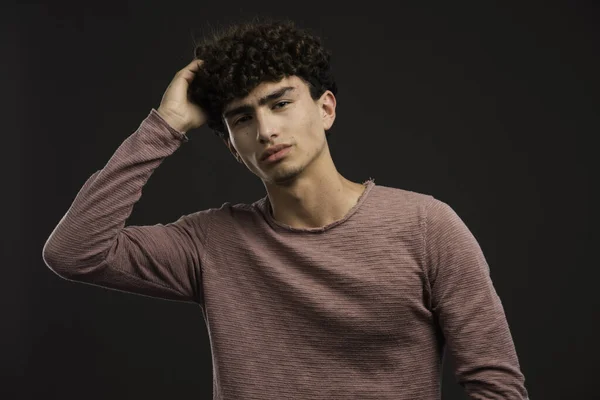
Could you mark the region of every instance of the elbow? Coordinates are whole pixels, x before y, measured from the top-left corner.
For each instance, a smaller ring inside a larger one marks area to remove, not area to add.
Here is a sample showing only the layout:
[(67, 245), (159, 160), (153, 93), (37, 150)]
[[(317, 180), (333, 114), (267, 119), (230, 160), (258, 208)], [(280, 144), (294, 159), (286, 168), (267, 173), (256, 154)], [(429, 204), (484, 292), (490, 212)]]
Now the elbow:
[(48, 268), (61, 278), (66, 279), (73, 279), (73, 276), (76, 275), (75, 270), (75, 264), (66, 257), (65, 256), (65, 252), (62, 252), (48, 245), (48, 242), (44, 247), (42, 253), (42, 257), (44, 262)]
[(42, 258), (47, 267), (57, 275), (63, 279), (75, 281), (82, 281), (86, 280), (86, 276), (92, 275), (102, 262), (98, 262), (98, 254), (94, 257), (91, 256), (77, 255), (67, 248), (56, 247), (46, 243), (42, 252)]

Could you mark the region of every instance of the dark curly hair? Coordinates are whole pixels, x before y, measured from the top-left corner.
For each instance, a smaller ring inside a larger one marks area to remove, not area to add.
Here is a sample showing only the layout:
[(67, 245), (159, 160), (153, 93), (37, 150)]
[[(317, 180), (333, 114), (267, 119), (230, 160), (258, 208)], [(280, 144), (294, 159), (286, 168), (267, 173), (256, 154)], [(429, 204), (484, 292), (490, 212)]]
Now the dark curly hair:
[(222, 117), (224, 107), (235, 98), (245, 97), (257, 86), (264, 82), (277, 82), (286, 77), (297, 76), (307, 84), (312, 98), (316, 100), (327, 90), (337, 94), (337, 87), (332, 74), (330, 64), (330, 53), (322, 47), (321, 40), (315, 35), (296, 27), (291, 20), (261, 22), (255, 21), (236, 24), (200, 44), (195, 44), (194, 57), (204, 61), (189, 89), (190, 99), (202, 107), (208, 115), (207, 125), (218, 135), (224, 139), (228, 139), (228, 132)]

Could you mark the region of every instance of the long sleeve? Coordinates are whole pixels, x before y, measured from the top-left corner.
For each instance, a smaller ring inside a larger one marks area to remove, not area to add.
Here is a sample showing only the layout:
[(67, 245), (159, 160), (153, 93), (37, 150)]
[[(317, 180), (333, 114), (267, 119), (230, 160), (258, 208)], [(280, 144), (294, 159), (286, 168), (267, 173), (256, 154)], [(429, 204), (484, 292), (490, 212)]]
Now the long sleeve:
[(524, 385), (524, 377), (520, 370), (519, 362), (501, 301), (493, 285), (488, 264), (477, 241), (464, 223), (448, 204), (433, 198), (427, 208), (425, 236), (425, 257), (430, 290), (431, 306), (444, 335), (448, 348), (456, 359), (455, 375), (459, 383), (465, 390), (469, 398), (479, 400), (526, 400), (528, 395)]
[(135, 204), (141, 196), (143, 187), (155, 169), (187, 139), (185, 135), (175, 130), (153, 109), (135, 132), (122, 143), (104, 167), (90, 176), (78, 193), (71, 206), (50, 235), (44, 246), (42, 253), (46, 265), (58, 275), (65, 279), (152, 297), (183, 301), (202, 302), (200, 259), (207, 236), (208, 226), (208, 211), (183, 216), (173, 223), (148, 226), (124, 226)]

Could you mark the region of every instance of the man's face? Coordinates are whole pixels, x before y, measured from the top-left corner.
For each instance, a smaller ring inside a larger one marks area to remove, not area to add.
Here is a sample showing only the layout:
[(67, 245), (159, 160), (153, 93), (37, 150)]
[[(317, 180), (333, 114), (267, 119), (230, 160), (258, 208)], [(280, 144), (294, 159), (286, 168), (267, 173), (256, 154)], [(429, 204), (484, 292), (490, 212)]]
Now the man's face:
[[(241, 161), (256, 175), (267, 183), (283, 183), (288, 182), (300, 175), (322, 152), (326, 145), (325, 131), (331, 127), (335, 118), (335, 96), (328, 90), (317, 100), (313, 100), (306, 83), (294, 75), (275, 83), (265, 82), (256, 87), (249, 95), (241, 99), (235, 99), (226, 106), (223, 114), (229, 133), (229, 142), (226, 143), (234, 155), (238, 155)], [(269, 159), (263, 159), (264, 151), (276, 145), (290, 146)]]

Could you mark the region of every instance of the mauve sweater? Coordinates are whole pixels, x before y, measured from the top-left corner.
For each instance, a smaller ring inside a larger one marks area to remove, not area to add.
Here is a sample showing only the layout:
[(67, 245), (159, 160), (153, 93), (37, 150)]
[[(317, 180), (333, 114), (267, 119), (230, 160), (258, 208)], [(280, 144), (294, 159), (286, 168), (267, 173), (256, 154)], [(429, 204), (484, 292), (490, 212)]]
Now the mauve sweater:
[(124, 226), (153, 171), (189, 138), (168, 125), (153, 108), (137, 130), (121, 144), (105, 166), (90, 176), (44, 245), (43, 258), (47, 266), (62, 278), (141, 295), (197, 303), (201, 308), (210, 338), (213, 361), (213, 398), (246, 400), (313, 399), (440, 400), (443, 351), (447, 347), (456, 358), (455, 377), (472, 399), (527, 399), (527, 392), (502, 304), (493, 286), (488, 265), (475, 238), (450, 206), (432, 196), (374, 184), (372, 178), (363, 184), (367, 187), (353, 208), (340, 220), (320, 228), (297, 229), (278, 222), (272, 217), (268, 195), (252, 204), (229, 204), (184, 215), (172, 223), (146, 226)]

